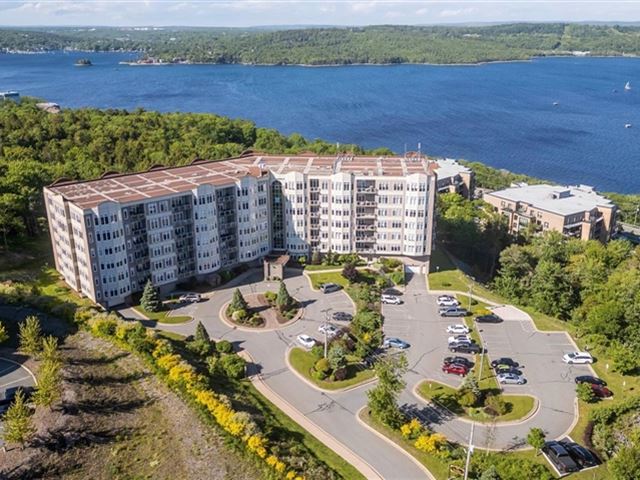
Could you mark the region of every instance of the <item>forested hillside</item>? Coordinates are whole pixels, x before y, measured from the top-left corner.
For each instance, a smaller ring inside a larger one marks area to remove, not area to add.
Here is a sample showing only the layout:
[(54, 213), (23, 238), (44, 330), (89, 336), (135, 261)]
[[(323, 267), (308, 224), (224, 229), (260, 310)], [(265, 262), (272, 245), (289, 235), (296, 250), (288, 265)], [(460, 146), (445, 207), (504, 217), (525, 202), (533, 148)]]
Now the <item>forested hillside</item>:
[(287, 64), (308, 64), (313, 65), (371, 63), (473, 63), (486, 61), (526, 59), (536, 55), (556, 55), (578, 50), (587, 50), (598, 55), (640, 54), (640, 27), (558, 24), (516, 24), (476, 27), (429, 26), (381, 26), (338, 28), (313, 28), (281, 30), (202, 28), (171, 28), (140, 30), (128, 28), (96, 28), (0, 29), (0, 51), (47, 51), (67, 48), (94, 51), (140, 51), (142, 55), (170, 61), (182, 61), (208, 63)]
[[(322, 153), (335, 153), (336, 146), (319, 140), (309, 142), (297, 134), (286, 137), (274, 130), (256, 128), (254, 124), (245, 120), (235, 120), (210, 114), (161, 113), (138, 110), (131, 112), (122, 110), (66, 109), (61, 114), (49, 114), (37, 108), (34, 100), (25, 99), (20, 106), (10, 102), (0, 102), (0, 243), (25, 235), (34, 236), (39, 232), (38, 218), (43, 216), (41, 188), (59, 178), (86, 179), (97, 178), (109, 171), (126, 172), (144, 170), (158, 164), (170, 166), (188, 164), (197, 158), (218, 159), (234, 156), (249, 148), (267, 152), (296, 152), (306, 150)], [(342, 149), (359, 153), (364, 151), (357, 146), (343, 145)], [(376, 153), (390, 153), (390, 150), (380, 149)]]

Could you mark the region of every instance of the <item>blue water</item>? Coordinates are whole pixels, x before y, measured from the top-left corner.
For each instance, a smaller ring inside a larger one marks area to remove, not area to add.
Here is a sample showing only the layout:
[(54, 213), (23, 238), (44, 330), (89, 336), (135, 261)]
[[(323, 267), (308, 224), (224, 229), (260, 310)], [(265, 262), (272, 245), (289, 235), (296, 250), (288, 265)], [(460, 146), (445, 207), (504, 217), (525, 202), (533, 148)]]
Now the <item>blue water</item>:
[[(586, 183), (603, 191), (640, 192), (640, 58), (550, 58), (518, 63), (500, 63), (478, 66), (367, 66), (310, 68), (294, 67), (192, 65), (188, 66), (138, 67), (118, 65), (118, 61), (134, 57), (129, 54), (74, 54), (58, 53), (41, 55), (0, 55), (0, 90), (15, 89), (26, 95), (38, 96), (66, 107), (141, 108), (154, 110), (208, 112), (253, 120), (257, 125), (340, 143), (357, 143), (369, 148), (385, 146), (397, 152), (415, 149), (419, 141), (427, 154), (481, 161), (497, 167), (565, 183)], [(95, 66), (88, 68), (73, 67), (74, 59), (89, 56)], [(626, 80), (634, 87), (630, 92), (622, 91)], [(624, 129), (626, 123), (632, 123), (634, 128)]]

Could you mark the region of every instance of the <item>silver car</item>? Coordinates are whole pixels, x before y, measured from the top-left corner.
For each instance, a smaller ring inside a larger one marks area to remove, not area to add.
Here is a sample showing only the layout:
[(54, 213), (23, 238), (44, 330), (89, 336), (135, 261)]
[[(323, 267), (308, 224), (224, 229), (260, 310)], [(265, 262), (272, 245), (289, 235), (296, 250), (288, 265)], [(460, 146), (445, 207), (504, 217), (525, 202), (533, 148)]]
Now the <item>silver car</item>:
[(502, 374), (498, 374), (496, 378), (500, 384), (513, 384), (522, 385), (526, 383), (526, 379), (522, 375), (518, 375), (513, 373), (504, 373)]

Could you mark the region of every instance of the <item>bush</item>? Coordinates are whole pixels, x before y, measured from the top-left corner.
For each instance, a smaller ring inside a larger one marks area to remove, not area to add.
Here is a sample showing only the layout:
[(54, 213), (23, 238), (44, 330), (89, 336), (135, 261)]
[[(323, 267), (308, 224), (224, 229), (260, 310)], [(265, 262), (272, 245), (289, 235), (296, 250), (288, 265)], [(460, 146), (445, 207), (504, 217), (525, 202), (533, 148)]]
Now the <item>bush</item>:
[(502, 396), (498, 395), (489, 395), (485, 401), (485, 412), (491, 415), (498, 416), (506, 414), (508, 410), (508, 407)]
[(220, 361), (220, 365), (225, 374), (230, 378), (235, 379), (239, 379), (245, 377), (246, 364), (245, 360), (241, 357), (235, 354), (226, 354), (221, 357)]
[(274, 305), (276, 301), (277, 295), (276, 293), (271, 291), (268, 291), (264, 293), (264, 296), (268, 303), (273, 306)]
[(324, 349), (323, 346), (319, 345), (315, 345), (311, 348), (310, 352), (313, 357), (316, 361), (322, 358), (324, 353)]
[(219, 375), (222, 370), (219, 356), (212, 355), (207, 358), (205, 362), (207, 366), (207, 369), (210, 375), (215, 376)]
[(595, 401), (596, 397), (590, 384), (586, 383), (580, 383), (576, 385), (576, 390), (577, 398), (582, 401), (587, 403), (591, 403)]
[(216, 343), (216, 348), (217, 352), (225, 354), (231, 353), (233, 349), (232, 343), (226, 340), (221, 340)]
[(336, 381), (342, 381), (346, 379), (348, 375), (348, 371), (347, 367), (341, 367), (337, 369), (336, 369), (333, 374), (335, 382)]
[(394, 271), (389, 274), (389, 279), (396, 285), (403, 285), (405, 280), (404, 272), (402, 271)]
[(238, 323), (245, 323), (247, 316), (248, 315), (246, 310), (242, 309), (238, 309), (238, 310), (233, 311), (232, 316), (233, 321), (237, 322)]
[(88, 323), (90, 323), (92, 333), (97, 336), (102, 337), (110, 337), (114, 336), (117, 326), (117, 320), (106, 317), (94, 317), (94, 319)]
[(478, 397), (471, 389), (458, 391), (457, 398), (457, 402), (463, 407), (472, 407), (476, 405), (478, 401)]
[(186, 343), (187, 349), (196, 355), (200, 357), (204, 358), (211, 354), (214, 349), (214, 345), (208, 340), (204, 339), (196, 339)]
[(358, 279), (359, 275), (358, 271), (353, 263), (346, 263), (343, 268), (342, 272), (342, 276), (347, 279), (350, 283), (355, 283)]
[(314, 367), (314, 369), (318, 372), (324, 373), (326, 375), (325, 376), (330, 372), (331, 368), (328, 359), (324, 358), (320, 358), (316, 363)]

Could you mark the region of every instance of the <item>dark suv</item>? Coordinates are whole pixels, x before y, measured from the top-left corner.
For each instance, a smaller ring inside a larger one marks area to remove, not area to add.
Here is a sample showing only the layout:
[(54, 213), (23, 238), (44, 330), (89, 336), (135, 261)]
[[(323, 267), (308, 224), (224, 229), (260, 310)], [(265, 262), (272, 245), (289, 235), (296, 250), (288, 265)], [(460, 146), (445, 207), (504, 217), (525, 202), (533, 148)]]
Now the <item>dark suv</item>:
[(599, 460), (591, 451), (580, 445), (576, 443), (572, 442), (564, 441), (560, 441), (561, 445), (565, 448), (574, 461), (582, 468), (588, 468), (596, 466), (599, 464)]
[(494, 314), (489, 314), (487, 315), (482, 315), (475, 318), (475, 322), (480, 323), (500, 323), (503, 321), (501, 318)]
[(480, 346), (474, 343), (464, 342), (455, 342), (449, 345), (449, 350), (454, 353), (477, 354), (481, 352)]
[(563, 474), (579, 471), (579, 466), (573, 459), (565, 447), (560, 443), (556, 441), (545, 442), (545, 445), (542, 450), (550, 461), (562, 475)]

